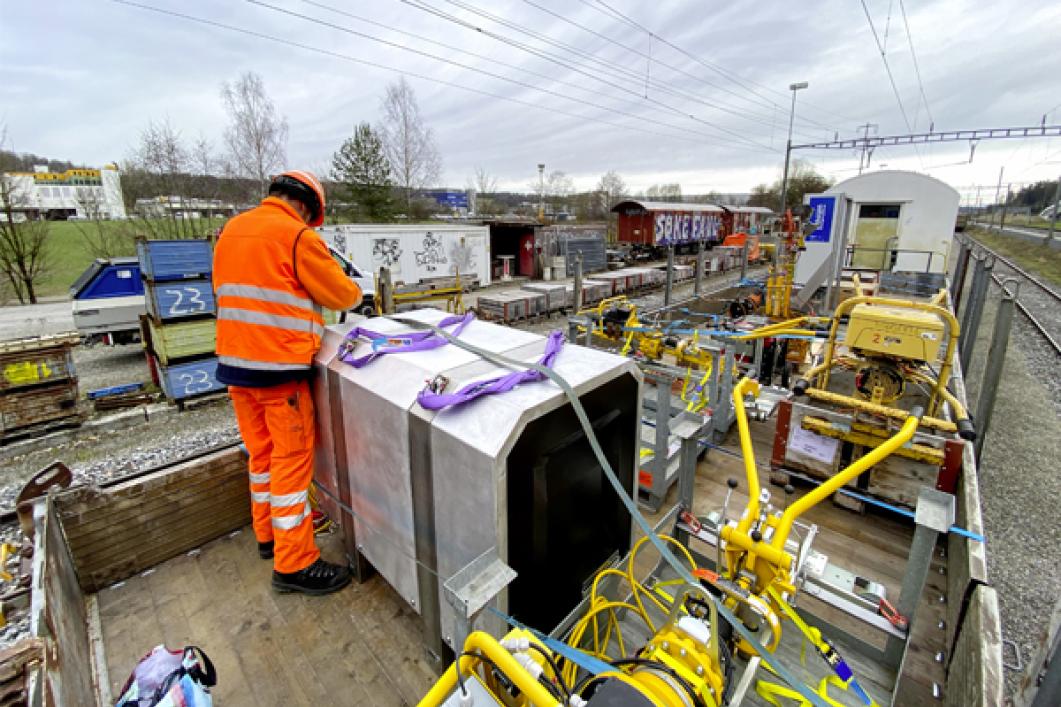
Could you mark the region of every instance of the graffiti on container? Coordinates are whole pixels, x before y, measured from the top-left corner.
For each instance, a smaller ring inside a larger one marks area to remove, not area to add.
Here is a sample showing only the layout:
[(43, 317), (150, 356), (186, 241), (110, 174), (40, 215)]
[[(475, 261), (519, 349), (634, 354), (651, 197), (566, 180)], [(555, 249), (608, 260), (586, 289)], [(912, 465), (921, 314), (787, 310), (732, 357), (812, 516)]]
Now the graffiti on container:
[(717, 239), (721, 221), (716, 214), (672, 212), (658, 212), (655, 219), (655, 238), (658, 243), (709, 240)]
[(442, 249), (442, 241), (429, 230), (425, 235), (422, 243), (423, 251), (414, 251), (414, 255), (418, 266), (423, 267), (429, 272), (436, 272), (441, 265), (446, 265), (448, 261), (445, 254)]
[(472, 274), (475, 270), (475, 243), (468, 243), (465, 238), (458, 238), (452, 245), (449, 250), (450, 267), (449, 273)]
[(335, 250), (346, 255), (348, 253), (346, 235), (340, 232), (333, 235), (333, 246)]
[(398, 239), (394, 238), (379, 238), (372, 240), (373, 244), (372, 257), (374, 266), (379, 267), (387, 267), (393, 271), (398, 267), (402, 250)]

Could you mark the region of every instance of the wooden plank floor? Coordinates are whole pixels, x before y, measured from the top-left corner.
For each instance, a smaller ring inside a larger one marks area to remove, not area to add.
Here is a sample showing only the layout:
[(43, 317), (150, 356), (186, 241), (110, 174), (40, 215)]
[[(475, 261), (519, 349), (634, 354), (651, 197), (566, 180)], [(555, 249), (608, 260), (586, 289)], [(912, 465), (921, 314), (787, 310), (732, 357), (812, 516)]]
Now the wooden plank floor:
[[(159, 642), (175, 649), (189, 644), (200, 646), (215, 663), (220, 681), (213, 692), (215, 703), (229, 707), (257, 705), (415, 705), (436, 679), (435, 673), (422, 656), (420, 619), (379, 576), (324, 598), (272, 592), (270, 585), (271, 563), (259, 559), (250, 528), (205, 545), (198, 554), (177, 557), (150, 571), (97, 593), (111, 689), (115, 699), (137, 661)], [(339, 558), (340, 538), (331, 534), (320, 542), (325, 557)]]
[[(219, 684), (214, 693), (217, 703), (228, 706), (267, 704), (414, 705), (433, 683), (436, 675), (422, 654), (420, 619), (379, 576), (329, 597), (276, 595), (269, 586), (271, 563), (258, 559), (252, 533), (246, 529), (203, 546), (199, 553), (175, 558), (148, 572), (97, 593), (112, 693), (116, 696), (136, 662), (155, 645), (163, 643), (172, 648), (192, 644), (201, 646), (218, 666)], [(804, 518), (820, 526), (815, 548), (851, 571), (886, 584), (889, 598), (897, 599), (913, 526), (889, 516), (857, 514), (826, 502), (811, 510)], [(945, 607), (937, 599), (946, 593), (943, 560), (937, 556), (915, 621), (912, 658), (906, 673), (914, 678), (901, 703), (929, 702), (932, 682), (943, 684), (943, 668), (932, 658), (944, 645), (945, 632), (937, 628)], [(699, 466), (696, 484), (696, 512), (702, 515), (721, 507), (727, 477), (737, 478), (740, 484), (730, 503), (730, 518), (741, 511), (746, 500), (747, 486), (741, 461), (712, 449)], [(857, 635), (870, 636), (861, 625), (806, 596), (800, 603)], [(773, 424), (751, 423), (760, 465), (768, 461)], [(845, 655), (875, 693), (887, 679), (858, 656)], [(799, 635), (786, 623), (784, 651), (793, 670), (799, 668)], [(339, 557), (340, 537), (331, 534), (320, 541), (326, 557)], [(810, 651), (806, 663), (809, 675), (824, 675), (825, 665)], [(769, 484), (766, 473), (760, 471), (760, 484), (771, 491), (775, 503), (783, 503), (783, 491)], [(724, 446), (737, 449), (735, 432)], [(651, 563), (653, 553), (646, 549), (641, 560)]]

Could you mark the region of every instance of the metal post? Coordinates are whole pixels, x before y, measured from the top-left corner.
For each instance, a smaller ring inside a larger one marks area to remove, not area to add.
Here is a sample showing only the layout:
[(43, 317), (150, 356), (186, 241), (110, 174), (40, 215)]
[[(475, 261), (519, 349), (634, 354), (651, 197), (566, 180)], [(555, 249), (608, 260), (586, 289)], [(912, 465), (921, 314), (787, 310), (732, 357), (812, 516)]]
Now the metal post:
[(998, 184), (996, 188), (996, 194), (994, 206), (989, 224), (994, 225), (994, 217), (997, 210), (1001, 194), (1001, 189), (1004, 170), (1004, 165), (1000, 169)]
[(575, 268), (573, 286), (573, 296), (574, 310), (577, 314), (583, 307), (583, 295), (582, 284), (583, 280), (582, 265), (582, 256), (580, 251), (576, 254), (575, 261)]
[(393, 289), (390, 270), (386, 267), (381, 267), (379, 275), (380, 284), (383, 291), (382, 306), (384, 314), (390, 314), (394, 313)]
[(1055, 192), (1053, 210), (1051, 217), (1047, 240), (1047, 242), (1053, 241), (1055, 230), (1055, 225), (1058, 218), (1058, 214), (1059, 204), (1061, 204), (1061, 177), (1059, 177)]
[(955, 270), (951, 280), (951, 294), (954, 312), (957, 316), (962, 296), (971, 248), (967, 242), (963, 240), (958, 240), (959, 250), (958, 256), (956, 259)]
[(670, 245), (667, 251), (667, 266), (665, 288), (664, 306), (668, 306), (671, 304), (674, 273), (674, 246)]
[(538, 220), (540, 222), (544, 222), (544, 171), (545, 165), (539, 162), (538, 167), (540, 183), (539, 190), (539, 197)]
[(748, 261), (748, 240), (749, 236), (745, 234), (744, 242), (742, 246), (741, 265), (741, 280), (745, 280)]
[(702, 244), (698, 250), (696, 262), (694, 285), (694, 295), (698, 296), (701, 294), (702, 286), (702, 281), (704, 274), (705, 258), (705, 254)]
[[(894, 603), (897, 611), (908, 620), (907, 637), (913, 635), (915, 614), (931, 564), (937, 539), (940, 533), (948, 532), (955, 519), (955, 499), (953, 495), (927, 487), (922, 487), (915, 510), (915, 534), (911, 544), (898, 600)], [(889, 635), (885, 650), (885, 661), (889, 666), (896, 667), (902, 662), (907, 640)]]
[(995, 325), (991, 343), (979, 392), (975, 418), (978, 429), (978, 435), (975, 444), (976, 455), (979, 462), (990, 422), (1002, 373), (1020, 282), (1015, 278), (1007, 278), (1000, 284), (1001, 296), (996, 315)]
[(966, 314), (959, 340), (960, 350), (960, 357), (963, 375), (969, 370), (972, 354), (974, 349), (992, 269), (994, 264), (994, 257), (986, 254), (978, 261), (967, 306)]
[(652, 473), (660, 475), (660, 479), (665, 478), (668, 465), (669, 450), (671, 389), (672, 380), (662, 372), (656, 382), (657, 389), (655, 419), (655, 433), (654, 456), (652, 462)]
[(1007, 209), (1008, 202), (1011, 197), (1011, 184), (1007, 184), (1007, 189), (1005, 199), (1002, 205), (1001, 215), (999, 229), (1000, 231), (1004, 230), (1004, 225)]

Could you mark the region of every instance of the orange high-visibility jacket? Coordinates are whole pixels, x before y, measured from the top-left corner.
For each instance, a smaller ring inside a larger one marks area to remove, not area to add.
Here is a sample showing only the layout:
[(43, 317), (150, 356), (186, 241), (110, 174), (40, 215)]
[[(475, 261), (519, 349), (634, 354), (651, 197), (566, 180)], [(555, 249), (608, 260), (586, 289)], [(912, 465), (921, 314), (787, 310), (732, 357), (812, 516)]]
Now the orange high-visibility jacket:
[(350, 309), (360, 301), (361, 289), (345, 275), (318, 234), (306, 226), (295, 210), (280, 198), (268, 197), (257, 207), (233, 218), (226, 225), (215, 248), (213, 272), (213, 284), (218, 306), (216, 348), (220, 368), (236, 368), (260, 379), (259, 386), (281, 381), (277, 374), (287, 377), (310, 371), (313, 356), (319, 349), (324, 325), (321, 306), (338, 311)]

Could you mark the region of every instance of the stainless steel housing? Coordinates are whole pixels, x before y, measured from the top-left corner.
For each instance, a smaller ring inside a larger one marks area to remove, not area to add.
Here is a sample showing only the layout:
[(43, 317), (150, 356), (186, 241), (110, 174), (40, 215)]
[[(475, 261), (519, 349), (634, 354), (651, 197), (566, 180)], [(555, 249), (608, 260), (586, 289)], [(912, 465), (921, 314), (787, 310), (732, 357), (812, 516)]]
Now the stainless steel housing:
[[(491, 548), (520, 574), (500, 599), (500, 607), (547, 631), (579, 600), (584, 581), (615, 553), (624, 554), (630, 545), (630, 521), (591, 453), (567, 396), (551, 381), (536, 382), (435, 413), (422, 408), (415, 400), (426, 382), (444, 375), (448, 391), (508, 372), (453, 344), (428, 351), (386, 355), (359, 370), (339, 360), (335, 354), (346, 333), (359, 323), (385, 335), (409, 332), (412, 326), (388, 317), (356, 319), (327, 329), (316, 363), (315, 396), (318, 420), (316, 480), (323, 489), (322, 506), (341, 521), (351, 559), (366, 558), (424, 619), (426, 644), (441, 649), (440, 639), (451, 640), (454, 615), (440, 594), (442, 581)], [(630, 493), (635, 492), (642, 374), (631, 360), (602, 351), (566, 344), (555, 360), (554, 370), (573, 386), (589, 416), (609, 461)], [(461, 334), (462, 341), (523, 361), (536, 361), (544, 352), (544, 336), (475, 320)], [(448, 315), (431, 308), (401, 315), (407, 319), (436, 324)], [(487, 612), (476, 623), (497, 632), (499, 619)], [(328, 497), (341, 498), (357, 514), (353, 519)], [(359, 344), (355, 356), (370, 352), (369, 344)]]

